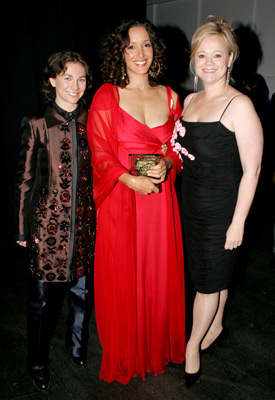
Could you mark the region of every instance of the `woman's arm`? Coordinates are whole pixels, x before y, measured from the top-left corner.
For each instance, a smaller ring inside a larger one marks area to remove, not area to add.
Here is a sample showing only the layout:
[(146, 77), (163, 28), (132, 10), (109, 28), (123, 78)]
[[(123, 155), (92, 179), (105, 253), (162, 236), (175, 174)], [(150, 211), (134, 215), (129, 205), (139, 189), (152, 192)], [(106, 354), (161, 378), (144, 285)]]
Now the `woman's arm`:
[(93, 180), (94, 186), (94, 199), (97, 208), (111, 192), (116, 184), (120, 182), (132, 189), (141, 194), (146, 194), (159, 191), (150, 178), (146, 177), (137, 177), (130, 174), (128, 169), (123, 166), (118, 159), (117, 150), (118, 144), (116, 131), (117, 121), (117, 115), (116, 110), (117, 104), (112, 85), (104, 84), (95, 95), (89, 112), (87, 126), (87, 132), (92, 154)]
[(15, 235), (18, 244), (25, 247), (27, 246), (27, 241), (29, 238), (29, 222), (30, 202), (33, 191), (36, 173), (38, 146), (37, 141), (33, 127), (32, 120), (27, 117), (25, 117), (22, 121), (20, 129), (21, 137), (21, 145), (20, 149), (15, 188)]
[(232, 249), (241, 245), (243, 239), (244, 227), (245, 221), (252, 203), (255, 193), (260, 173), (263, 147), (263, 134), (261, 124), (252, 103), (248, 97), (244, 96), (238, 96), (232, 104), (231, 114), (242, 166), (243, 172), (239, 187), (237, 200), (231, 224), (228, 229), (226, 236), (225, 249)]

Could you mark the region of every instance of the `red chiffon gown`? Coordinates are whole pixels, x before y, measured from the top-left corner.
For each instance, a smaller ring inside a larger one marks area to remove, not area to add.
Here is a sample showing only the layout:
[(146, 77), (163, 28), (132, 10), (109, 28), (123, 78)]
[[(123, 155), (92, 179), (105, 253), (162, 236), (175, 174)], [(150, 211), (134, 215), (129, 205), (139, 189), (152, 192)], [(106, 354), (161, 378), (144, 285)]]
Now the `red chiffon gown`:
[[(133, 377), (138, 375), (145, 379), (146, 373), (161, 374), (168, 362), (183, 363), (185, 354), (185, 310), (184, 267), (180, 218), (174, 184), (176, 173), (180, 171), (181, 166), (178, 156), (171, 148), (170, 141), (175, 121), (181, 113), (180, 103), (174, 110), (171, 89), (167, 87), (167, 99), (170, 109), (170, 116), (166, 123), (160, 127), (151, 128), (139, 122), (119, 107), (119, 96), (118, 87), (110, 84), (104, 84), (95, 95), (90, 109), (87, 128), (89, 140), (92, 151), (92, 163), (94, 174), (94, 196), (97, 209), (97, 231), (95, 257), (95, 311), (99, 338), (103, 348), (103, 353), (100, 378), (110, 382), (116, 380), (125, 384)], [(168, 174), (165, 182), (161, 184), (161, 191), (147, 196), (139, 194), (118, 181), (119, 176), (130, 170), (129, 155), (137, 153), (164, 154), (173, 159), (174, 165)], [(163, 153), (167, 145), (167, 153)]]

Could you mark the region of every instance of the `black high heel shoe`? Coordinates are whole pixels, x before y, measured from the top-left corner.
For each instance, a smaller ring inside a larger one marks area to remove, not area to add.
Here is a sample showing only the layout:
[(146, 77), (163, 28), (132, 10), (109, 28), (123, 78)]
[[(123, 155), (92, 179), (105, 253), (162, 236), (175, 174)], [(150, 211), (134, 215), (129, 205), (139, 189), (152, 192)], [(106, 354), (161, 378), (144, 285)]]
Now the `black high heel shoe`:
[(201, 350), (199, 350), (199, 355), (200, 365), (199, 370), (195, 373), (189, 373), (185, 371), (185, 376), (186, 388), (190, 389), (193, 385), (199, 378), (201, 374)]
[(225, 339), (229, 337), (229, 331), (225, 326), (217, 337), (207, 348), (199, 350), (202, 352), (200, 353), (205, 353), (216, 344), (220, 343), (221, 344)]
[(185, 376), (186, 388), (191, 388), (196, 381), (197, 381), (201, 374), (201, 366), (198, 371), (195, 373), (187, 373), (185, 370)]

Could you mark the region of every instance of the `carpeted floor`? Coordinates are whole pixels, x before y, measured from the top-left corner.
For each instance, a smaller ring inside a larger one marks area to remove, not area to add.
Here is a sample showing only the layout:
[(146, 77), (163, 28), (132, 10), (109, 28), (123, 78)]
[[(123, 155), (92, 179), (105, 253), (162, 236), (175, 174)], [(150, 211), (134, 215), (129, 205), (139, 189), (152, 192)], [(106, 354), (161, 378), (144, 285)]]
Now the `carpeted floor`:
[[(74, 399), (81, 400), (177, 400), (181, 399), (212, 400), (275, 400), (275, 348), (274, 344), (275, 332), (274, 316), (275, 304), (275, 271), (268, 266), (272, 257), (271, 240), (265, 233), (259, 236), (251, 252), (240, 263), (240, 267), (236, 275), (235, 289), (231, 293), (227, 311), (226, 323), (231, 335), (221, 346), (217, 345), (207, 354), (203, 355), (201, 379), (189, 390), (185, 389), (184, 376), (184, 365), (168, 365), (164, 374), (155, 378), (151, 373), (144, 382), (139, 377), (133, 378), (127, 386), (116, 382), (109, 384), (98, 378), (102, 352), (97, 335), (94, 313), (90, 325), (90, 338), (88, 352), (88, 366), (82, 370), (73, 365), (64, 347), (64, 341), (66, 313), (66, 304), (64, 304), (61, 317), (54, 337), (51, 343), (51, 391), (47, 394), (42, 394), (36, 391), (25, 369), (26, 345), (26, 301), (28, 286), (28, 273), (24, 261), (24, 252), (17, 248), (12, 249), (13, 257), (6, 264), (1, 278), (0, 297), (1, 310), (0, 357), (0, 399), (10, 400), (21, 399), (37, 400), (42, 398), (52, 400)], [(189, 328), (192, 303), (187, 297), (187, 315)]]

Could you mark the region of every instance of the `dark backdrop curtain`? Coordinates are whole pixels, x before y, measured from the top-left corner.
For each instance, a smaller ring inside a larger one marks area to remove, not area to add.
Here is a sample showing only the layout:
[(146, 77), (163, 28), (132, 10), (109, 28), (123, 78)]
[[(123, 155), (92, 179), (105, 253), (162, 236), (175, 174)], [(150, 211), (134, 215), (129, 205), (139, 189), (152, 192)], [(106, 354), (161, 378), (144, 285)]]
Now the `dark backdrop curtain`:
[(73, 50), (81, 53), (92, 69), (94, 77), (94, 85), (87, 102), (89, 106), (93, 94), (101, 84), (99, 65), (99, 53), (100, 43), (106, 33), (116, 25), (120, 20), (133, 18), (142, 19), (146, 17), (146, 0), (135, 1), (134, 6), (131, 1), (115, 0), (110, 2), (105, 0), (77, 1), (42, 1), (38, 0), (32, 3), (25, 2), (15, 3), (11, 1), (3, 7), (1, 13), (2, 27), (1, 31), (2, 53), (1, 61), (2, 69), (2, 101), (1, 126), (1, 208), (1, 268), (8, 269), (14, 247), (13, 230), (13, 211), (14, 186), (20, 142), (19, 127), (23, 117), (40, 111), (44, 106), (43, 97), (41, 93), (43, 70), (49, 57), (52, 53), (66, 49)]

